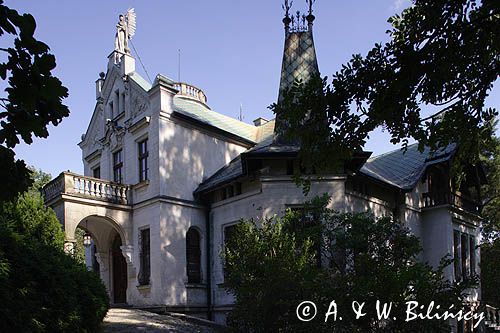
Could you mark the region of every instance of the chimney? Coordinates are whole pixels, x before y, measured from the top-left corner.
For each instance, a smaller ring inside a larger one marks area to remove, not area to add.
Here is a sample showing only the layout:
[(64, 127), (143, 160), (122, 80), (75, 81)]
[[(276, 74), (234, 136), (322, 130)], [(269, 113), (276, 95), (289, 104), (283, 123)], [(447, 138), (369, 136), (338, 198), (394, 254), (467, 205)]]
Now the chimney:
[(261, 126), (269, 122), (270, 121), (264, 118), (260, 117), (254, 120), (253, 121), (253, 122), (256, 127)]

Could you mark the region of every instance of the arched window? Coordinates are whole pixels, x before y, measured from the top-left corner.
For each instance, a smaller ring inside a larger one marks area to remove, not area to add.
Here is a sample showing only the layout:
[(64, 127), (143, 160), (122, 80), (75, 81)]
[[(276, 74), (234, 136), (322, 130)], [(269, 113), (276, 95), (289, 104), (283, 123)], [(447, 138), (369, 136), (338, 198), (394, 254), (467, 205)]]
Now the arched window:
[(186, 247), (187, 269), (188, 283), (201, 283), (201, 260), (200, 239), (200, 235), (198, 231), (194, 228), (190, 228), (186, 235)]

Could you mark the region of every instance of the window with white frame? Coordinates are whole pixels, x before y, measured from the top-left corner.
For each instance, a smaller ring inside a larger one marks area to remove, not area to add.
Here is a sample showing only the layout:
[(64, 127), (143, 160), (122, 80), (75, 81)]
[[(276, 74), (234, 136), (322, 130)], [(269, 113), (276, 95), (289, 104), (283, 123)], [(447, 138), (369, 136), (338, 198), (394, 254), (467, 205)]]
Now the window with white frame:
[(148, 154), (149, 156), (148, 147), (148, 139), (144, 139), (138, 143), (138, 153), (139, 175), (139, 182), (145, 181), (149, 179), (148, 176)]
[(475, 274), (476, 274), (476, 265), (477, 261), (476, 254), (476, 241), (474, 236), (467, 233), (464, 233), (458, 230), (454, 230), (453, 235), (453, 243), (454, 275), (456, 281), (461, 281)]

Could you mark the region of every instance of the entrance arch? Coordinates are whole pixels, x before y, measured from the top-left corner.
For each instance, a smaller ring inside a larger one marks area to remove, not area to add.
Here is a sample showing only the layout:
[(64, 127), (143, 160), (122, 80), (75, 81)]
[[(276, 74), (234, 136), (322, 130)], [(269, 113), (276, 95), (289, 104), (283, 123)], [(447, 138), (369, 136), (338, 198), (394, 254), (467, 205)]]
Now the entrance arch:
[[(117, 223), (107, 216), (90, 215), (85, 217), (78, 223), (74, 225), (74, 229), (79, 228), (83, 229), (91, 235), (95, 248), (94, 255), (99, 267), (99, 274), (108, 292), (111, 303), (118, 304), (127, 304), (127, 295), (128, 275), (131, 253), (131, 246), (127, 244), (126, 231)], [(74, 234), (74, 230), (66, 230), (66, 234)], [(92, 251), (86, 251), (87, 254)]]

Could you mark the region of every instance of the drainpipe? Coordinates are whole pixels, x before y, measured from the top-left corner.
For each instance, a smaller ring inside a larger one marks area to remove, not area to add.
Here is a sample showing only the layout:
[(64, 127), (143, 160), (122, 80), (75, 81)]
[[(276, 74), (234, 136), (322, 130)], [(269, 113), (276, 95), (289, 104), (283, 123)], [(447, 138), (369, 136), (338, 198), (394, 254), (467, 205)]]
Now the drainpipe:
[(206, 220), (206, 250), (207, 284), (207, 314), (208, 320), (212, 320), (212, 287), (211, 264), (211, 234), (210, 211), (210, 205), (207, 201)]

